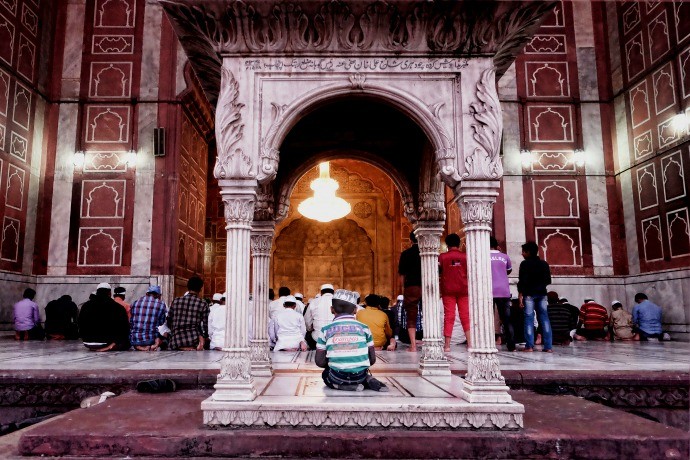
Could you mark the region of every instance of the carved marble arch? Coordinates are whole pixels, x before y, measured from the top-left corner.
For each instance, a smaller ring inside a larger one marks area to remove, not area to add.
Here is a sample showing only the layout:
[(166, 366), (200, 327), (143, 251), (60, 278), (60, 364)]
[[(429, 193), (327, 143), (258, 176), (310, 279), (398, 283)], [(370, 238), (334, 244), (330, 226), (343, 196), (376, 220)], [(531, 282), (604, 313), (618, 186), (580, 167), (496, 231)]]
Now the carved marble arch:
[[(355, 150), (349, 150), (345, 153), (328, 151), (310, 158), (310, 161), (302, 163), (299, 167), (292, 171), (285, 181), (281, 184), (276, 205), (275, 216), (277, 222), (284, 220), (288, 214), (291, 196), (300, 179), (310, 170), (322, 162), (340, 159), (358, 160), (376, 167), (389, 176), (401, 196), (401, 200), (404, 205), (405, 216), (412, 222), (416, 221), (417, 214), (414, 197), (411, 186), (405, 177), (392, 165), (384, 159), (366, 152)], [(266, 190), (265, 186), (259, 185), (260, 190)]]
[(350, 96), (367, 97), (395, 108), (415, 122), (427, 137), (433, 148), (436, 162), (442, 178), (449, 186), (454, 187), (460, 180), (457, 166), (458, 146), (455, 144), (451, 126), (444, 126), (438, 112), (443, 109), (443, 103), (427, 104), (415, 96), (402, 90), (373, 81), (367, 81), (365, 76), (357, 75), (340, 83), (332, 83), (307, 92), (297, 98), (288, 106), (273, 105), (273, 121), (265, 136), (261, 141), (260, 150), (261, 161), (257, 178), (260, 183), (268, 182), (274, 179), (278, 170), (280, 146), (287, 135), (305, 114), (329, 100), (343, 98)]

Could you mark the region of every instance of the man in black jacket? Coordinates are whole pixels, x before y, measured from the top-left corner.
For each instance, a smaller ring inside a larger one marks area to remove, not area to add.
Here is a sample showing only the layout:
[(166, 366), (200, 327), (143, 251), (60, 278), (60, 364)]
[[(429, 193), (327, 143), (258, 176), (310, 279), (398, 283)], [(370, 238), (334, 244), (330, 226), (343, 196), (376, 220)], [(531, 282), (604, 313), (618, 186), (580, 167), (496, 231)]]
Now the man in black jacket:
[(522, 245), (522, 254), (525, 259), (520, 265), (519, 272), (519, 278), (517, 286), (519, 295), (520, 307), (524, 309), (524, 332), (526, 344), (523, 351), (531, 353), (534, 349), (534, 317), (536, 312), (542, 331), (543, 352), (552, 352), (552, 331), (547, 309), (547, 287), (551, 282), (550, 268), (548, 263), (539, 258), (537, 244), (533, 242), (528, 242)]
[(89, 349), (95, 351), (122, 351), (130, 349), (129, 332), (129, 323), (126, 311), (116, 302), (111, 297), (112, 289), (108, 283), (102, 283), (97, 286), (96, 296), (88, 301), (82, 306), (79, 316), (79, 329), (84, 345)]
[(71, 296), (67, 295), (63, 295), (58, 299), (53, 300), (48, 303), (45, 309), (46, 316), (45, 327), (46, 335), (48, 339), (57, 340), (74, 340), (79, 338), (78, 327), (78, 317), (79, 311), (76, 304), (72, 300)]

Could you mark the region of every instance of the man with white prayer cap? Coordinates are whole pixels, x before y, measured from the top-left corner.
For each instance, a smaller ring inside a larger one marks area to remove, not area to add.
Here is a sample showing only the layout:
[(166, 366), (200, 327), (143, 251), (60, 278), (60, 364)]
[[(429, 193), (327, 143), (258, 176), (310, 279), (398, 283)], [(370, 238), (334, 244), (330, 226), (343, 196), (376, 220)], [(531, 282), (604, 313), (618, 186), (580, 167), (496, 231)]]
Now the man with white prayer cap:
[(315, 349), (322, 327), (333, 322), (334, 316), (331, 310), (333, 295), (335, 291), (332, 284), (326, 283), (321, 286), (320, 297), (314, 300), (310, 303), (304, 316), (308, 333), (306, 339), (310, 349)]
[(269, 335), (270, 341), (275, 343), (274, 351), (307, 351), (307, 345), (305, 340), (306, 330), (304, 316), (296, 311), (297, 301), (294, 296), (289, 295), (285, 298), (283, 310), (276, 313), (269, 323)]
[(296, 306), (295, 310), (301, 314), (304, 315), (305, 305), (303, 302), (304, 298), (303, 294), (298, 292), (298, 293), (293, 294), (296, 300)]
[(210, 342), (210, 349), (220, 350), (224, 346), (226, 325), (226, 299), (224, 294), (218, 293), (214, 293), (212, 297), (213, 303), (211, 306), (208, 321), (208, 331)]

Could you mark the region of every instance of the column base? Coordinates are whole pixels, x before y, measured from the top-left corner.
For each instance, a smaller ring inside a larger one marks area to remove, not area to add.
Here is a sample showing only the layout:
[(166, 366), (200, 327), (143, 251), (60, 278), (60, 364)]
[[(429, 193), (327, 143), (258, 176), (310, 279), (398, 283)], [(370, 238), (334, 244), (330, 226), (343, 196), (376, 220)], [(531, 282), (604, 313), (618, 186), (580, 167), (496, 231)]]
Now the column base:
[(510, 388), (503, 383), (498, 382), (474, 383), (464, 380), (461, 395), (464, 400), (470, 403), (491, 403), (508, 404), (513, 403), (512, 398), (508, 392)]
[(268, 340), (251, 340), (250, 343), (251, 365), (251, 374), (255, 377), (271, 377), (273, 374), (272, 363), (270, 357), (270, 352), (268, 342)]
[(441, 376), (450, 377), (451, 373), (450, 367), (450, 363), (444, 355), (442, 343), (439, 339), (425, 339), (424, 345), (422, 351), (422, 357), (420, 360), (419, 374), (423, 376)]
[(250, 348), (226, 348), (224, 357), (221, 361), (221, 367), (217, 382), (214, 386), (216, 390), (213, 394), (210, 399), (217, 401), (251, 401), (257, 398), (257, 393), (254, 380), (251, 373)]

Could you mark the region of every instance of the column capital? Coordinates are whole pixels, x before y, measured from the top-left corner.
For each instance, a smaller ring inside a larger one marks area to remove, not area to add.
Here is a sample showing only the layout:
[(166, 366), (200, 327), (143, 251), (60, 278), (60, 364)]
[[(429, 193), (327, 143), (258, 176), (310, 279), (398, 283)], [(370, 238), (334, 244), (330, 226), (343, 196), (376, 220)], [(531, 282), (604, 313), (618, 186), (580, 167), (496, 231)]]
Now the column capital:
[(253, 221), (256, 196), (256, 181), (252, 180), (223, 180), (218, 182), (221, 189), (220, 193), (224, 204), (224, 215), (228, 226), (248, 226)]
[(251, 238), (251, 254), (255, 257), (261, 256), (270, 257), (274, 235), (275, 229), (275, 221), (252, 221)]
[[(488, 227), (488, 231), (492, 231), (493, 206), (498, 195), (498, 181), (467, 181), (475, 183), (464, 184), (456, 189), (462, 220), (465, 226), (465, 231)], [(492, 187), (495, 183), (496, 187)]]
[(425, 220), (416, 222), (414, 233), (418, 240), (418, 244), (421, 254), (433, 253), (433, 255), (437, 256), (440, 248), (440, 238), (443, 232), (444, 226), (444, 221), (431, 221)]

